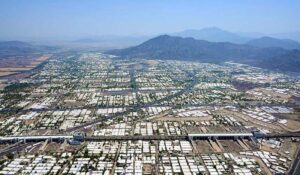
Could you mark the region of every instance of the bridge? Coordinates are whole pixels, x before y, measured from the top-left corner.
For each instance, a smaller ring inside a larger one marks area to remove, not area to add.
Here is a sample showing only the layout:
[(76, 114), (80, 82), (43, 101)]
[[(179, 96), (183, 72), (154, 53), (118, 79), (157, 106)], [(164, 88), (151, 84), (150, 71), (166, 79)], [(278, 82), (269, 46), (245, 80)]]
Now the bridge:
[(0, 137), (0, 143), (9, 143), (24, 142), (22, 143), (31, 142), (37, 142), (49, 140), (52, 141), (62, 141), (66, 140), (73, 139), (73, 135), (40, 135), (38, 136), (8, 136)]
[(300, 137), (300, 132), (289, 132), (285, 133), (271, 133), (265, 134), (262, 138), (270, 139), (271, 138), (283, 138), (296, 137)]
[(145, 136), (139, 135), (135, 135), (133, 136), (95, 136), (85, 137), (84, 141), (104, 141), (108, 140), (115, 141), (134, 140), (187, 140), (188, 138), (188, 136), (186, 135), (149, 135)]
[(233, 140), (240, 139), (260, 139), (281, 138), (296, 137), (300, 137), (300, 132), (294, 133), (269, 133), (267, 134), (255, 132), (242, 133), (195, 133), (184, 135), (145, 135), (147, 136), (142, 135), (122, 136), (87, 136), (83, 133), (76, 132), (72, 135), (49, 135), (27, 136), (6, 136), (0, 137), (0, 143), (15, 143), (19, 142), (23, 143), (30, 142), (34, 142), (47, 141), (45, 140), (60, 142), (67, 140), (73, 140), (81, 142), (84, 141), (113, 141), (136, 140), (205, 140), (209, 139), (218, 140), (235, 139)]
[(217, 139), (221, 140), (232, 139), (250, 139), (252, 137), (254, 137), (253, 133), (249, 132), (251, 133), (204, 133), (188, 134), (188, 138), (191, 140), (200, 140), (211, 139), (215, 140)]

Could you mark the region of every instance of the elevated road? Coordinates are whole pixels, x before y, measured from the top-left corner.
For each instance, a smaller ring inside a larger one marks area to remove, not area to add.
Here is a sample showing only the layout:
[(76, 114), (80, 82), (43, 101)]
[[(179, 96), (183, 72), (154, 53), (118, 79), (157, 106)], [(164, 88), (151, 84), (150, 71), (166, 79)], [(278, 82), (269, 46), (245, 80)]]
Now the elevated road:
[[(190, 139), (193, 140), (212, 139), (216, 139), (220, 140), (224, 139), (236, 139), (240, 138), (244, 139), (249, 139), (254, 138), (259, 139), (282, 138), (296, 137), (300, 137), (300, 133), (271, 133), (267, 134), (259, 133), (259, 134), (250, 132), (246, 133), (241, 132), (239, 133), (196, 133), (184, 135), (145, 135), (147, 136), (140, 135), (118, 136), (83, 136), (85, 135), (83, 132), (82, 140), (87, 141), (91, 141), (114, 140), (186, 140)], [(0, 137), (0, 143), (16, 143), (37, 142), (49, 140), (52, 141), (61, 141), (74, 139), (75, 141), (78, 137), (75, 135), (69, 135), (49, 135), (27, 136), (8, 136)]]
[[(90, 106), (74, 107), (55, 108), (57, 107), (44, 108), (36, 109), (37, 108), (29, 109), (13, 109), (5, 108), (0, 110), (0, 113), (15, 112), (20, 112), (24, 113), (29, 112), (44, 112), (48, 111), (67, 110), (71, 110), (88, 109), (93, 110), (110, 108), (119, 107), (121, 106), (110, 105), (106, 105), (104, 106)], [(152, 106), (155, 107), (177, 107), (178, 105), (167, 104), (169, 105), (160, 104), (160, 102), (166, 101), (166, 98), (170, 98), (170, 99), (174, 97), (174, 95), (178, 96), (179, 94), (174, 94), (150, 103), (143, 104), (127, 105), (125, 105), (121, 107), (128, 108), (132, 108), (136, 109), (148, 107)], [(233, 103), (224, 103), (222, 104), (186, 104), (181, 106), (184, 107), (206, 107), (204, 106), (211, 107), (221, 107), (230, 106), (237, 107), (241, 106)], [(258, 106), (275, 107), (283, 105), (283, 104), (260, 104), (262, 105), (252, 105), (254, 106)], [(298, 107), (297, 105), (291, 104), (284, 104), (284, 105), (284, 106), (293, 108), (294, 107)], [(180, 92), (182, 93), (182, 89)]]
[(106, 140), (115, 141), (133, 140), (187, 140), (188, 138), (188, 136), (186, 135), (160, 135), (162, 136), (157, 135), (145, 136), (137, 135), (139, 136), (95, 136), (85, 137), (84, 141), (108, 141)]
[(212, 139), (216, 139), (220, 140), (224, 139), (235, 139), (242, 138), (242, 139), (246, 138), (251, 139), (249, 138), (254, 137), (253, 133), (249, 132), (251, 133), (202, 133), (188, 134), (189, 139), (194, 140)]
[(275, 138), (285, 138), (296, 137), (300, 137), (300, 132), (290, 132), (286, 133), (271, 133), (265, 134), (266, 135), (262, 137), (268, 139)]
[(9, 143), (24, 142), (22, 143), (31, 142), (37, 142), (49, 140), (54, 141), (62, 141), (68, 139), (73, 139), (73, 136), (71, 135), (41, 135), (37, 136), (10, 136), (0, 137), (0, 143)]

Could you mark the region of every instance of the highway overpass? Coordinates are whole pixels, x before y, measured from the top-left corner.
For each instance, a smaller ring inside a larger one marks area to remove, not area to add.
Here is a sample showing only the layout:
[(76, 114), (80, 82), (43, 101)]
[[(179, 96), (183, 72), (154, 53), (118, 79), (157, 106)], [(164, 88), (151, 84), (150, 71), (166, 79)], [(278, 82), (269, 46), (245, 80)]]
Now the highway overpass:
[(0, 137), (0, 143), (8, 143), (25, 142), (23, 143), (30, 142), (37, 142), (49, 140), (52, 141), (64, 141), (66, 139), (73, 139), (73, 135), (40, 135), (38, 136), (8, 136)]
[(252, 132), (244, 133), (243, 132), (239, 133), (193, 133), (185, 135), (150, 135), (144, 136), (140, 135), (124, 136), (87, 136), (83, 133), (76, 132), (72, 135), (50, 135), (28, 136), (6, 136), (0, 137), (0, 143), (9, 143), (24, 142), (22, 143), (31, 142), (37, 142), (49, 140), (52, 141), (58, 141), (58, 142), (66, 140), (87, 141), (104, 141), (109, 140), (113, 141), (132, 140), (190, 140), (199, 140), (216, 139), (220, 140), (233, 139), (260, 139), (281, 138), (296, 137), (300, 137), (300, 133), (270, 133), (268, 134)]
[(250, 133), (200, 133), (188, 134), (188, 138), (191, 140), (201, 140), (212, 139), (216, 140), (217, 139), (221, 140), (232, 139), (242, 139), (246, 138), (248, 139), (252, 137), (254, 137), (253, 133), (249, 132)]

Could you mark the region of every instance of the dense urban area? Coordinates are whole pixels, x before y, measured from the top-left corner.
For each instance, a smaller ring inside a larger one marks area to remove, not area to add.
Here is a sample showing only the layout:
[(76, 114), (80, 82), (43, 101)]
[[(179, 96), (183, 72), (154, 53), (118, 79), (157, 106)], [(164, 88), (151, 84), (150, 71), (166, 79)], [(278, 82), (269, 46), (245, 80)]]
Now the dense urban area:
[(42, 55), (39, 62), (32, 69), (22, 72), (27, 76), (19, 76), (4, 74), (0, 79), (0, 174), (73, 174), (79, 175), (102, 174), (176, 174), (180, 175), (199, 174), (236, 174), (240, 175), (263, 174), (287, 174), (300, 173), (299, 161), (300, 135), (300, 76), (271, 71), (233, 62), (226, 62), (222, 64), (203, 63), (194, 61), (183, 61), (134, 58), (129, 59), (96, 52), (68, 52)]

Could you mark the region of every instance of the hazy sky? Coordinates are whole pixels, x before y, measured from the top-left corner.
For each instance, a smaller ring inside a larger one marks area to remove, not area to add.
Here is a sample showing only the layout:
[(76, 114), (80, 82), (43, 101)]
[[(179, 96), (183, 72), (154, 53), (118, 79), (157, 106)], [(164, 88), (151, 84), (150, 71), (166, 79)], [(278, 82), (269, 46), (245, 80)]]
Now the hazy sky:
[(87, 36), (112, 35), (144, 35), (175, 32), (187, 29), (199, 29), (214, 26), (230, 31), (271, 33), (297, 31), (300, 30), (300, 0), (105, 0), (4, 0), (0, 0), (0, 38), (8, 38), (12, 39), (25, 38), (67, 38)]

